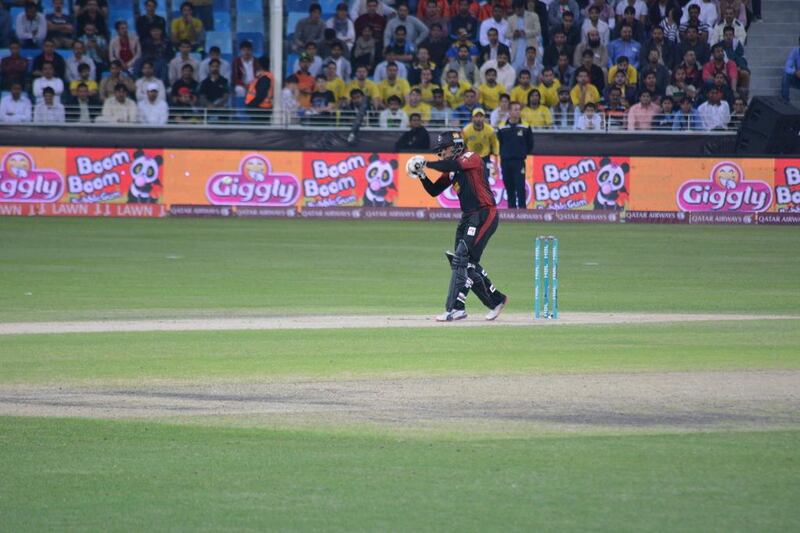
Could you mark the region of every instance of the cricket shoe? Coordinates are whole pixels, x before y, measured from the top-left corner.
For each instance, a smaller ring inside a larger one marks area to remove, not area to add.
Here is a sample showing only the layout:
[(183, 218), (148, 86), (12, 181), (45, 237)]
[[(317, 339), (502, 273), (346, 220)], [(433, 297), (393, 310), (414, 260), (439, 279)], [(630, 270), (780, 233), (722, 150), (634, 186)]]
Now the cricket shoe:
[(504, 295), (504, 298), (502, 302), (493, 308), (486, 314), (485, 319), (488, 321), (492, 321), (496, 319), (500, 314), (506, 305), (508, 301), (508, 297)]
[(459, 320), (467, 318), (467, 314), (466, 310), (454, 309), (450, 311), (447, 311), (435, 317), (435, 320), (439, 322), (447, 322)]

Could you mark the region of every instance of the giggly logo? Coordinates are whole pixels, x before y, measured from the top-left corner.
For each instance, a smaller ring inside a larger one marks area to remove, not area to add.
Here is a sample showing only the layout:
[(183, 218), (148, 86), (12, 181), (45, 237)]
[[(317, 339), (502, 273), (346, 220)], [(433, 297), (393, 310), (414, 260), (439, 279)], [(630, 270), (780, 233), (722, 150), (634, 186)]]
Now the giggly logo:
[(238, 173), (227, 172), (214, 174), (206, 183), (206, 196), (212, 204), (219, 205), (287, 206), (294, 205), (298, 200), (300, 193), (300, 182), (296, 177), (290, 174), (274, 174), (269, 160), (259, 155), (251, 154), (242, 159)]
[(761, 212), (766, 210), (770, 207), (772, 200), (772, 189), (767, 183), (760, 181), (750, 181), (746, 180), (742, 169), (736, 163), (725, 161), (719, 163), (713, 167), (708, 180), (691, 180), (684, 183), (677, 191), (677, 204), (682, 211), (726, 211)]
[(57, 201), (63, 193), (64, 187), (63, 177), (54, 170), (34, 168), (35, 164), (32, 157), (24, 151), (9, 152), (4, 158), (0, 170), (0, 202), (39, 202), (48, 203)]
[[(505, 208), (508, 206), (507, 199), (507, 194), (500, 169), (493, 161), (487, 164), (489, 172), (489, 184), (494, 197), (495, 202), (499, 208)], [(460, 203), (456, 189), (451, 186), (440, 195), (437, 198), (440, 205), (446, 208), (460, 208)], [(526, 179), (525, 185), (526, 195), (526, 204), (531, 201), (532, 192), (530, 187)]]

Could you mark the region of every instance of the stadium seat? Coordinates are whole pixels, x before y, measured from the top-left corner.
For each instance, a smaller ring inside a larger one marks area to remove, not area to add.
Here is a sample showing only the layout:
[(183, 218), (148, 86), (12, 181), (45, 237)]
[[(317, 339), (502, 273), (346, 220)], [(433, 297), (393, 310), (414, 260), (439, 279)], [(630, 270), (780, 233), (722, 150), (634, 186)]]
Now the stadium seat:
[(242, 13), (246, 12), (263, 14), (264, 5), (263, 4), (263, 0), (237, 0), (236, 5), (236, 9), (237, 13)]
[(0, 59), (10, 55), (10, 50), (6, 48), (2, 48), (1, 50), (0, 48)]
[[(341, 0), (318, 0), (322, 10), (323, 16), (326, 19), (335, 14), (336, 7)], [(307, 13), (307, 7), (306, 10)]]
[(228, 31), (210, 31), (206, 33), (206, 39), (205, 46), (207, 50), (214, 46), (219, 46), (221, 53), (232, 53), (232, 34)]
[(215, 11), (213, 15), (214, 23), (214, 29), (217, 31), (225, 31), (230, 32), (232, 28), (231, 23), (231, 17), (229, 11)]
[(293, 69), (295, 62), (300, 55), (293, 53), (288, 55), (286, 60), (285, 67), (285, 74), (287, 77), (293, 73)]
[(231, 9), (231, 0), (213, 0), (213, 9), (215, 12), (220, 11), (220, 12), (224, 11), (229, 13)]
[(132, 7), (114, 9), (112, 6), (109, 10), (109, 17), (108, 24), (113, 37), (114, 34), (114, 27), (117, 21), (122, 20), (127, 22), (129, 31), (135, 32), (135, 16)]
[[(158, 4), (155, 11), (157, 15), (167, 18), (167, 4), (166, 0), (157, 0)], [(140, 1), (140, 8), (139, 10), (140, 14), (144, 14), (145, 10), (144, 5), (144, 0)]]
[(264, 25), (263, 16), (261, 13), (249, 12), (239, 12), (237, 15), (237, 32), (247, 32), (264, 34)]
[(296, 11), (303, 12), (307, 14), (310, 6), (313, 2), (313, 0), (288, 0), (284, 2), (284, 8), (287, 12)]
[(108, 0), (108, 6), (110, 11), (121, 10), (133, 10), (133, 3), (129, 0)]
[(264, 37), (262, 33), (250, 32), (239, 32), (236, 39), (238, 44), (249, 39), (253, 44), (253, 53), (257, 58), (264, 54)]
[[(37, 56), (43, 52), (39, 49), (20, 49), (20, 55), (30, 60), (32, 60)], [(59, 54), (63, 50), (58, 50)], [(69, 50), (70, 55), (73, 53)]]
[(11, 20), (11, 23), (12, 29), (15, 24), (18, 16), (19, 14), (24, 13), (24, 8), (20, 7), (13, 7), (9, 9), (9, 12)]
[(294, 31), (298, 21), (308, 16), (307, 12), (294, 11), (290, 11), (287, 16), (286, 28), (285, 32), (287, 39), (291, 40), (293, 37)]

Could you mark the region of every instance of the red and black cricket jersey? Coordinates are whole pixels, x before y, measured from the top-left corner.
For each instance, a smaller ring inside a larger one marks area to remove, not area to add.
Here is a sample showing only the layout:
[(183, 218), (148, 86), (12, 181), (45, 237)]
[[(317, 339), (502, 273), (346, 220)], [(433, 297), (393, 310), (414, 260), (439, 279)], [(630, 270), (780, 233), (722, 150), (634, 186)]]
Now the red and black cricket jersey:
[(443, 173), (434, 184), (435, 189), (442, 193), (450, 184), (458, 196), (463, 212), (468, 213), (487, 208), (495, 208), (496, 205), (485, 170), (485, 164), (482, 158), (475, 152), (466, 152), (456, 158), (460, 170), (448, 173)]

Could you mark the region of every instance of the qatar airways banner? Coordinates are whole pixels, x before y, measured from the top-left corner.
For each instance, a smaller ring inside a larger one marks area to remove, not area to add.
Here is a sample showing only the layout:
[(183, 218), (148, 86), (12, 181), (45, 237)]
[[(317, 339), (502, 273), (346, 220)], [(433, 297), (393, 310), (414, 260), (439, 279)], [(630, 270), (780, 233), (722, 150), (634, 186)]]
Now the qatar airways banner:
[[(459, 191), (453, 186), (432, 198), (417, 180), (406, 175), (404, 168), (411, 154), (383, 153), (141, 149), (135, 148), (78, 148), (0, 147), (0, 215), (17, 216), (202, 216), (273, 217), (422, 220), (448, 220), (459, 217)], [(600, 156), (529, 156), (526, 163), (527, 210), (507, 210), (507, 197), (498, 160), (487, 160), (485, 170), (489, 185), (504, 220), (532, 223), (569, 222), (792, 224), (800, 223), (800, 159), (742, 158), (660, 158)], [(434, 181), (440, 178), (439, 172), (428, 170), (428, 176)]]

